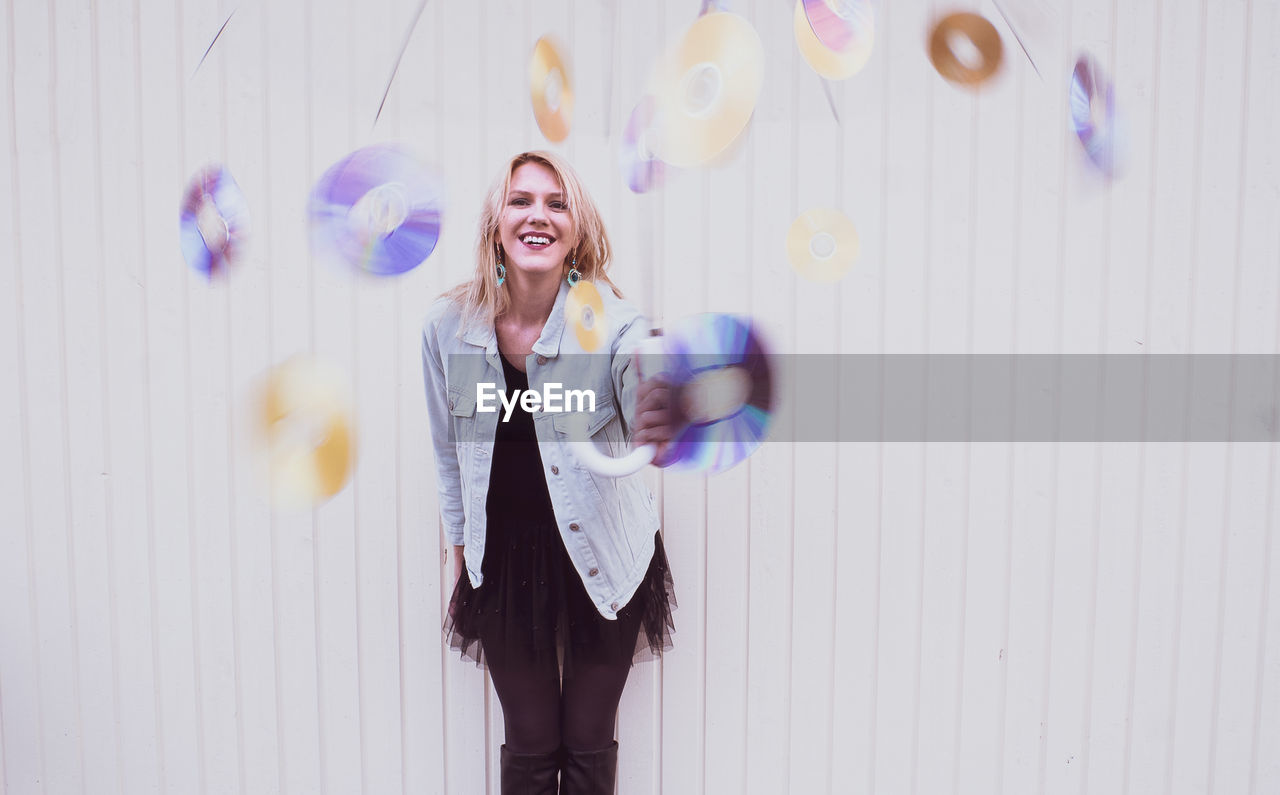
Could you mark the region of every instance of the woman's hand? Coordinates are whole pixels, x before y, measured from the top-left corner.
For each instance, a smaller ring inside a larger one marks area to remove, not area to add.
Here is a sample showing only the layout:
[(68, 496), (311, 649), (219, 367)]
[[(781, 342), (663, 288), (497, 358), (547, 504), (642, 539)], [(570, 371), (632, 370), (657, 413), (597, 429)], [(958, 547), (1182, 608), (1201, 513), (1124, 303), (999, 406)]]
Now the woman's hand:
[[(450, 590), (450, 594), (456, 593), (457, 585), (462, 575), (463, 565), (464, 560), (463, 555), (465, 547), (462, 545), (456, 545), (452, 547), (453, 570), (452, 586)], [(448, 611), (451, 618), (455, 615), (456, 606), (451, 595), (448, 607)]]
[(671, 389), (669, 384), (659, 376), (642, 380), (637, 387), (636, 421), (633, 436), (633, 443), (637, 445), (653, 444), (658, 448), (653, 464), (660, 466), (667, 466), (666, 456), (668, 445), (674, 437), (676, 429), (674, 413), (671, 401)]

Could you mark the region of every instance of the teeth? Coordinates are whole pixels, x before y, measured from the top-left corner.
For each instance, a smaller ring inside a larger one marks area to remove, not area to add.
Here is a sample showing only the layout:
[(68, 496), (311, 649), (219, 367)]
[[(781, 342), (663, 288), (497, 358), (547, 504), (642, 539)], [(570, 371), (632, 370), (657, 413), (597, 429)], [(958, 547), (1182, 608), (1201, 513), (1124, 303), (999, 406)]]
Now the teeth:
[(523, 238), (523, 241), (529, 244), (534, 244), (549, 245), (551, 241), (546, 237), (534, 235), (528, 235)]

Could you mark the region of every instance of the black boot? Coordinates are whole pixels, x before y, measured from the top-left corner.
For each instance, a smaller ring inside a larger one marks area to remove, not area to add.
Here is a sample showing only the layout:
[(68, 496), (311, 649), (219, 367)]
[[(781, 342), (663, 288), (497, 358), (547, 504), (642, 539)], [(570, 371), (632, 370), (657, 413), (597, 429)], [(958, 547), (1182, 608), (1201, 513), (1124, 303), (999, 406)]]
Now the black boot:
[(500, 764), (501, 795), (557, 795), (557, 776), (560, 766), (560, 752), (542, 753), (521, 753), (510, 751), (505, 744), (501, 746)]
[(616, 779), (618, 743), (616, 741), (602, 750), (584, 752), (565, 749), (561, 783), (560, 795), (614, 795)]

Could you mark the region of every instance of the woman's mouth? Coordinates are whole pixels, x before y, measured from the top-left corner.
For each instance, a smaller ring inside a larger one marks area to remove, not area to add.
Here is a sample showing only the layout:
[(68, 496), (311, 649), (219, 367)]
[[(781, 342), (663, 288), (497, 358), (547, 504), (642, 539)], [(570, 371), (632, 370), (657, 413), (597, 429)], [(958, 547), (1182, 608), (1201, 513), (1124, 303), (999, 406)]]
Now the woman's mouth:
[(530, 233), (521, 236), (519, 239), (526, 247), (537, 250), (546, 248), (555, 242), (555, 238), (544, 234)]

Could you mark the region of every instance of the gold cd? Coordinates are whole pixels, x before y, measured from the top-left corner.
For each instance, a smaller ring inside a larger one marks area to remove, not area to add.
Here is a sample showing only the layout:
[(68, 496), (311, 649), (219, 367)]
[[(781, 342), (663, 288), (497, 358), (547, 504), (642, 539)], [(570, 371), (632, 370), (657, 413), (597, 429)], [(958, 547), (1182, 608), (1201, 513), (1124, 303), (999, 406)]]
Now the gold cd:
[(787, 235), (786, 247), (789, 261), (802, 276), (812, 281), (828, 283), (839, 281), (847, 272), (859, 254), (860, 246), (858, 235), (852, 222), (840, 211), (828, 208), (816, 208), (804, 212), (795, 219)]
[(535, 45), (529, 68), (531, 98), (536, 121), (544, 136), (550, 141), (559, 143), (567, 137), (571, 125), (574, 99), (567, 66), (558, 49), (549, 37), (541, 37)]
[(951, 82), (965, 87), (976, 88), (994, 75), (1002, 62), (1003, 47), (999, 34), (993, 25), (982, 16), (968, 12), (957, 12), (942, 18), (933, 28), (929, 42), (929, 55), (934, 67), (941, 76)]
[(874, 44), (874, 12), (868, 4), (863, 16), (847, 48), (838, 52), (830, 49), (820, 42), (803, 10), (803, 0), (796, 0), (793, 26), (795, 39), (802, 55), (811, 68), (821, 76), (831, 80), (842, 80), (857, 74), (869, 60)]
[(340, 375), (334, 369), (308, 357), (294, 357), (277, 367), (269, 374), (256, 409), (256, 442), (261, 462), (264, 466), (272, 502), (281, 507), (301, 507), (314, 505), (338, 493), (349, 480), (354, 464), (355, 441), (350, 403)]
[(654, 148), (661, 160), (675, 167), (684, 168), (702, 165), (727, 148), (737, 138), (751, 118), (763, 82), (763, 44), (752, 25), (737, 14), (714, 11), (698, 18), (660, 61), (655, 72), (652, 92), (657, 101)]
[(573, 330), (582, 349), (587, 352), (594, 352), (605, 339), (608, 330), (607, 319), (600, 294), (592, 282), (581, 280), (570, 289), (565, 305), (566, 319)]

